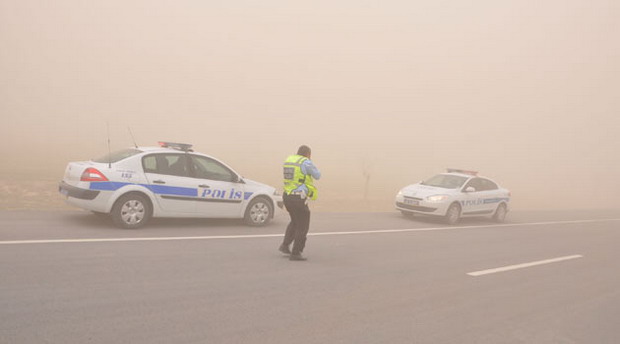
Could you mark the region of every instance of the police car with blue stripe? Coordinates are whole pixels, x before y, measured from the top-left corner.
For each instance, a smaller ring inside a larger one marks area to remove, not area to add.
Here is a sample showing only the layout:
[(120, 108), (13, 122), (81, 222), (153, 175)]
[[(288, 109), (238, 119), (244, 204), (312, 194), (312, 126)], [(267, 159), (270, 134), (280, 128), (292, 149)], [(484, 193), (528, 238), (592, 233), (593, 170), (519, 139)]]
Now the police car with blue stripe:
[(66, 198), (66, 203), (103, 215), (110, 215), (117, 226), (124, 228), (137, 228), (143, 226), (153, 217), (214, 218), (243, 218), (248, 225), (261, 226), (267, 224), (273, 217), (277, 206), (282, 207), (282, 198), (273, 187), (244, 178), (224, 163), (210, 156), (193, 152), (192, 145), (166, 142), (160, 142), (160, 147), (137, 147), (114, 152), (102, 158), (89, 161), (68, 163), (58, 191)]
[(395, 198), (396, 208), (406, 216), (417, 214), (443, 216), (448, 224), (456, 224), (461, 217), (489, 215), (497, 222), (503, 222), (507, 214), (511, 195), (509, 190), (501, 187), (495, 182), (488, 178), (478, 176), (478, 172), (455, 169), (448, 169), (447, 173), (442, 173), (422, 182), (410, 185), (400, 190)]

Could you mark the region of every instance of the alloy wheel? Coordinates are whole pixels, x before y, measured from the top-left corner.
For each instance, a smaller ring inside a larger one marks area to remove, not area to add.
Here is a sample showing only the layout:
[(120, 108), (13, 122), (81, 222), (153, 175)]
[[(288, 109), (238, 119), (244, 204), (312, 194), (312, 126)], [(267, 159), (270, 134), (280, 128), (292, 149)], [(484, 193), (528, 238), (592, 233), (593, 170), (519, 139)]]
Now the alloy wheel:
[(250, 212), (250, 217), (253, 223), (260, 224), (266, 222), (269, 217), (270, 213), (269, 206), (266, 204), (262, 202), (257, 202), (251, 207)]
[(145, 206), (140, 201), (136, 200), (129, 200), (122, 205), (121, 212), (121, 217), (124, 222), (129, 225), (134, 225), (140, 223), (144, 219), (145, 215)]

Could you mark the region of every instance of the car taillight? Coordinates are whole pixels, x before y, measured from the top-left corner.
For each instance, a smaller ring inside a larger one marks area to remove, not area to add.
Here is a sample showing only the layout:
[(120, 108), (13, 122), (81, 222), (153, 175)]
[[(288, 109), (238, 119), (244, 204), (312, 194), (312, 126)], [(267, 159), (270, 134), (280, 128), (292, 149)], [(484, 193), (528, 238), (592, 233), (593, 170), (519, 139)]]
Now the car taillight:
[(108, 179), (98, 170), (94, 168), (88, 168), (82, 173), (80, 181), (98, 182), (103, 181), (108, 181)]

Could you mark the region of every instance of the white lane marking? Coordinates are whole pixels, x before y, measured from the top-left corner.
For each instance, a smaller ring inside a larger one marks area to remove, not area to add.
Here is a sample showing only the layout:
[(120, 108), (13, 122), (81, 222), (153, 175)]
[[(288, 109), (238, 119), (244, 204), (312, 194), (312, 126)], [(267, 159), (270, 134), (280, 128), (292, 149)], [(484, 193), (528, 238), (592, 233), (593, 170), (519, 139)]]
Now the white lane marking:
[(501, 272), (519, 269), (535, 266), (552, 263), (564, 261), (584, 257), (581, 255), (572, 255), (570, 256), (560, 257), (556, 258), (538, 261), (507, 266), (479, 271), (467, 273), (467, 275), (474, 276), (479, 276)]
[(396, 229), (376, 230), (358, 231), (336, 232), (327, 232), (309, 233), (308, 236), (335, 235), (367, 234), (404, 232), (427, 231), (449, 230), (456, 229), (471, 229), (486, 228), (509, 227), (532, 226), (563, 224), (570, 224), (593, 223), (599, 222), (620, 221), (620, 218), (616, 219), (605, 219), (583, 220), (561, 221), (540, 222), (526, 223), (504, 224), (483, 225), (471, 226), (453, 226), (433, 227), (406, 229)]
[[(201, 240), (234, 239), (263, 238), (282, 237), (284, 234), (258, 234), (254, 235), (233, 235), (211, 236), (168, 237), (144, 237), (122, 238), (96, 238), (74, 239), (25, 240), (0, 241), (0, 245), (35, 244), (60, 243), (78, 243), (101, 242), (163, 241), (188, 240)], [(557, 221), (526, 223), (501, 224), (470, 226), (453, 226), (433, 227), (419, 228), (354, 231), (330, 232), (322, 232), (308, 233), (308, 236), (352, 235), (409, 232), (450, 230), (463, 229), (470, 229), (508, 227), (539, 226), (544, 225), (567, 224), (575, 224), (620, 221), (620, 218), (615, 219), (599, 219), (587, 220)]]

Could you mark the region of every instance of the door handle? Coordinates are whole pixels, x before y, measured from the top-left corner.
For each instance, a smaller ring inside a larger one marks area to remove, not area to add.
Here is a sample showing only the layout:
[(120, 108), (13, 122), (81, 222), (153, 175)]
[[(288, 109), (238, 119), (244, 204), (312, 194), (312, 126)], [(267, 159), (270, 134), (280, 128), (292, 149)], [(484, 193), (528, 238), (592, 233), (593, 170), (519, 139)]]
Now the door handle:
[(158, 184), (165, 184), (165, 181), (161, 180), (156, 180), (154, 181), (153, 182), (153, 183)]
[(210, 188), (210, 186), (208, 185), (202, 184), (197, 187), (206, 188)]

